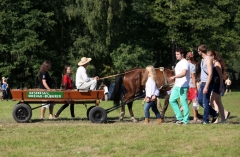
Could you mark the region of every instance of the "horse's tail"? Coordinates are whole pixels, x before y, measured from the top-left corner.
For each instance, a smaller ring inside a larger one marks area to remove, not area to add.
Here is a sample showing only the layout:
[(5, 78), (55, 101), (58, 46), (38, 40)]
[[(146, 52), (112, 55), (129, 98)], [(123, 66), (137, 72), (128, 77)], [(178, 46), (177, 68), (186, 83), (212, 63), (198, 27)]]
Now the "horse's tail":
[(115, 80), (115, 84), (111, 98), (116, 106), (120, 105), (120, 101), (122, 96), (122, 90), (123, 76), (125, 75), (121, 75), (117, 76)]

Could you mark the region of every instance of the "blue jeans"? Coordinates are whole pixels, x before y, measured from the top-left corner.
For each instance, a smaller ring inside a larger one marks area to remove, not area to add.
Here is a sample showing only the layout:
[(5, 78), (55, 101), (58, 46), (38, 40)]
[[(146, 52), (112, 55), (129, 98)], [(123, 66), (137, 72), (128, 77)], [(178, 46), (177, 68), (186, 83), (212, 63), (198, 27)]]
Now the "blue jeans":
[(206, 83), (207, 82), (202, 82), (200, 86), (200, 88), (198, 92), (198, 102), (200, 106), (204, 108), (204, 110), (203, 121), (208, 123), (209, 121), (209, 115), (215, 116), (216, 115), (216, 111), (211, 107), (209, 103), (210, 103), (210, 99), (211, 93), (213, 89), (213, 85), (210, 84), (208, 90), (209, 91), (205, 94), (203, 94), (203, 90)]
[[(188, 91), (188, 87), (176, 87), (175, 85), (172, 89), (172, 91), (169, 99), (169, 103), (170, 103), (172, 107), (177, 120), (179, 121), (183, 121), (186, 124), (190, 123), (189, 122), (189, 109), (187, 97)], [(184, 114), (183, 116), (181, 112), (178, 104), (177, 101), (178, 98), (180, 98), (180, 101), (183, 108), (183, 112)]]
[(160, 116), (160, 112), (158, 111), (157, 106), (155, 102), (156, 101), (150, 101), (152, 102), (147, 102), (144, 107), (144, 110), (145, 118), (149, 118), (150, 117), (150, 113), (149, 110), (152, 106), (152, 110), (155, 114), (157, 119), (158, 119), (162, 116)]

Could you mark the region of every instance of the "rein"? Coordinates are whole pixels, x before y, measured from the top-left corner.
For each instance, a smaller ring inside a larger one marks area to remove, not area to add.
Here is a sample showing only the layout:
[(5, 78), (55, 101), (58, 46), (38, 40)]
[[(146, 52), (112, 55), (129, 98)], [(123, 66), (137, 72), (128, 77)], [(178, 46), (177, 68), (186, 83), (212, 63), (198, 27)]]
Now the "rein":
[(160, 90), (164, 87), (173, 87), (174, 84), (168, 84), (168, 82), (165, 74), (164, 69), (163, 67), (159, 67), (160, 72), (162, 72), (164, 77), (164, 82), (165, 84), (160, 87), (159, 90)]
[(113, 77), (118, 76), (120, 75), (129, 73), (138, 69), (133, 69), (135, 70), (132, 70), (125, 72), (117, 74), (104, 77), (100, 78), (99, 79), (99, 80), (103, 80), (104, 79)]

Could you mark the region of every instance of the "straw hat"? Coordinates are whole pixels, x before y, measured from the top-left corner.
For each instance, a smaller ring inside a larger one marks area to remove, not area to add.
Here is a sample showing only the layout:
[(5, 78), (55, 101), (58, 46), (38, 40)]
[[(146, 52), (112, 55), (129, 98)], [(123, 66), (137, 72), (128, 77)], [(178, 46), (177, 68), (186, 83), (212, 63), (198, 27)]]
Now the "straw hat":
[(90, 61), (91, 61), (91, 58), (82, 57), (80, 62), (78, 64), (79, 66), (84, 65)]

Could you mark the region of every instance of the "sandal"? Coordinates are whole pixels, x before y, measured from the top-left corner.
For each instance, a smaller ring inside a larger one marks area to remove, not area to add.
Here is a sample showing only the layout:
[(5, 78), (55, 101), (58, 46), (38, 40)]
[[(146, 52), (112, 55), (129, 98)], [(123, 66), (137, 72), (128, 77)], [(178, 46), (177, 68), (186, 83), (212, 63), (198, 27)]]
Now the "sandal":
[(192, 120), (192, 123), (198, 124), (199, 122), (199, 125), (202, 121), (199, 119), (195, 119), (197, 120)]

